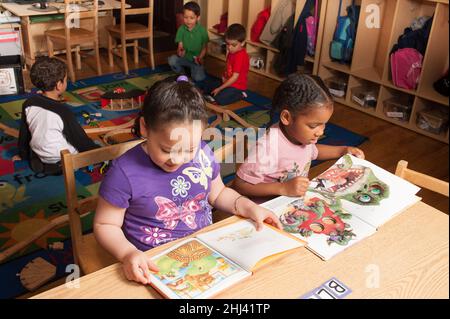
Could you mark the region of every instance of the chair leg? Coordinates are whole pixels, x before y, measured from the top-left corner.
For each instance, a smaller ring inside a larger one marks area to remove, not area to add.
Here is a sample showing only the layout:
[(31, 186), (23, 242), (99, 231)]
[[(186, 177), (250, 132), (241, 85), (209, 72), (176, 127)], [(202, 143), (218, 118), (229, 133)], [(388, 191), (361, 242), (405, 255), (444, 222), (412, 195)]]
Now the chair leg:
[(102, 75), (102, 70), (100, 56), (99, 48), (99, 44), (98, 39), (97, 39), (94, 44), (96, 60), (97, 69), (97, 73), (98, 75)]
[(75, 50), (76, 64), (76, 68), (79, 70), (81, 70), (81, 60), (80, 51), (80, 47), (81, 46), (77, 45)]
[(66, 51), (67, 65), (69, 73), (69, 77), (73, 84), (74, 83), (76, 82), (76, 80), (73, 65), (71, 48), (70, 47), (66, 47)]
[(113, 40), (115, 44), (115, 38), (114, 40), (110, 33), (108, 33), (108, 56), (109, 66), (112, 67), (114, 66), (114, 63), (113, 50), (115, 47), (115, 45), (113, 45)]
[(48, 51), (49, 57), (53, 57), (54, 55), (54, 47), (53, 43), (48, 35), (47, 37), (46, 35), (46, 39)]
[(127, 57), (126, 45), (126, 41), (125, 39), (121, 39), (121, 55), (123, 63), (124, 70), (124, 74), (129, 74), (128, 64)]
[(136, 64), (136, 66), (139, 62), (139, 55), (138, 44), (138, 40), (134, 40), (133, 42), (134, 58), (134, 64)]
[(155, 67), (154, 53), (153, 44), (153, 36), (152, 36), (148, 38), (149, 47), (148, 52), (149, 50), (149, 61), (152, 68), (154, 71)]

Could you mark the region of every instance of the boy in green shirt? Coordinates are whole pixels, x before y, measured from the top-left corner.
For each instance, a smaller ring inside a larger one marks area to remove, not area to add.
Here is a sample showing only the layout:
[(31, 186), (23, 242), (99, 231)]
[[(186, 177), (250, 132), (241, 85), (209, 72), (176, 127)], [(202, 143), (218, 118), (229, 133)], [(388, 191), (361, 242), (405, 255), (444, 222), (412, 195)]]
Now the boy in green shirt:
[(209, 39), (206, 29), (201, 25), (199, 24), (200, 16), (200, 6), (194, 2), (188, 2), (183, 6), (184, 24), (178, 29), (175, 41), (178, 45), (177, 54), (169, 57), (168, 62), (174, 72), (181, 74), (185, 74), (185, 68), (190, 69), (192, 79), (195, 81), (203, 81), (206, 77), (205, 69), (203, 65), (203, 59), (206, 54), (206, 50)]

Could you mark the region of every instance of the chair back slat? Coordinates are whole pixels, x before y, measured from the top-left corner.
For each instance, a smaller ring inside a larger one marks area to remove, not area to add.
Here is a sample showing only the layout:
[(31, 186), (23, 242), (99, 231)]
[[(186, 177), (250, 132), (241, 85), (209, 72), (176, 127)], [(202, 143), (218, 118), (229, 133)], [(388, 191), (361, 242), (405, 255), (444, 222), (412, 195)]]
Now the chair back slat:
[(395, 174), (396, 175), (420, 187), (428, 189), (432, 191), (443, 195), (449, 197), (449, 183), (428, 175), (415, 171), (411, 169), (407, 168), (408, 162), (402, 160), (398, 163)]

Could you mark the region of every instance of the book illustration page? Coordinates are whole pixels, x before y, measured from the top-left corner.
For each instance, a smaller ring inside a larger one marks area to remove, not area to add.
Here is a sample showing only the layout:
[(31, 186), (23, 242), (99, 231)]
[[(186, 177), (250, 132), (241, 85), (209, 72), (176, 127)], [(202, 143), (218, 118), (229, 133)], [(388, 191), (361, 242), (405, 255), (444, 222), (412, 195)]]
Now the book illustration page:
[(334, 165), (329, 169), (311, 181), (309, 190), (322, 195), (328, 198), (341, 201), (342, 208), (347, 211), (358, 217), (376, 228), (383, 224), (391, 218), (397, 213), (417, 201), (414, 195), (421, 189), (382, 169), (371, 163), (357, 158), (350, 155), (345, 155)]
[(278, 208), (276, 212), (283, 226), (284, 230), (303, 240), (307, 241), (307, 247), (318, 255), (324, 259), (328, 259), (362, 239), (374, 233), (376, 229), (358, 218), (343, 210), (339, 200), (329, 199), (314, 193), (307, 193), (305, 198), (291, 199), (282, 206)]
[(382, 200), (389, 197), (389, 186), (375, 176), (371, 168), (360, 165), (355, 165), (350, 156), (346, 155), (337, 163), (329, 169), (311, 181), (310, 190), (321, 194), (325, 196), (346, 200), (362, 206), (370, 206), (379, 205)]
[(214, 288), (228, 279), (242, 272), (242, 269), (218, 253), (212, 250), (197, 240), (193, 239), (163, 255), (158, 257), (154, 261), (159, 268), (159, 272), (153, 276), (166, 286), (179, 298), (188, 299), (197, 298), (201, 298), (203, 294)]
[(345, 247), (356, 235), (352, 230), (352, 226), (344, 221), (353, 218), (350, 214), (343, 212), (339, 201), (328, 202), (316, 196), (305, 200), (301, 199), (291, 202), (281, 215), (280, 220), (283, 225), (284, 230), (293, 234), (299, 234), (307, 240), (314, 234), (322, 234), (328, 245), (337, 244)]
[(207, 244), (232, 260), (248, 271), (252, 271), (252, 268), (261, 260), (266, 257), (270, 256), (292, 249), (303, 246), (302, 242), (287, 236), (275, 230), (270, 227), (266, 226), (260, 231), (256, 231), (255, 224), (248, 220), (243, 220), (218, 229), (196, 236)]

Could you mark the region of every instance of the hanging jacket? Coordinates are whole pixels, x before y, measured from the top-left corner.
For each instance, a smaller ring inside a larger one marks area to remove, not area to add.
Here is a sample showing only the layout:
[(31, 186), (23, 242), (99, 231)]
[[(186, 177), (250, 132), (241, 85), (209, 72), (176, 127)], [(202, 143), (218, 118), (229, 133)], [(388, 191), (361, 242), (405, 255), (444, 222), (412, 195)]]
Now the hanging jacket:
[(288, 74), (289, 59), (291, 54), (293, 41), (293, 35), (294, 31), (293, 29), (296, 16), (292, 15), (287, 21), (285, 25), (281, 31), (272, 43), (272, 46), (278, 49), (280, 53), (275, 55), (274, 59), (273, 64), (274, 69), (278, 76), (283, 77), (287, 76)]
[(295, 12), (295, 4), (293, 0), (280, 0), (276, 8), (272, 9), (271, 15), (260, 37), (260, 42), (270, 46), (279, 33), (282, 31), (288, 20)]
[(424, 23), (423, 27), (414, 31), (411, 27), (406, 28), (403, 34), (398, 38), (398, 42), (394, 46), (390, 52), (391, 54), (402, 48), (411, 48), (415, 49), (420, 52), (424, 57), (433, 21), (433, 16)]
[(292, 48), (289, 53), (288, 58), (287, 74), (290, 74), (296, 72), (298, 66), (303, 66), (304, 64), (307, 48), (308, 34), (307, 36), (306, 20), (311, 14), (311, 8), (315, 6), (314, 0), (307, 0), (301, 13), (299, 17), (293, 33), (293, 39)]

